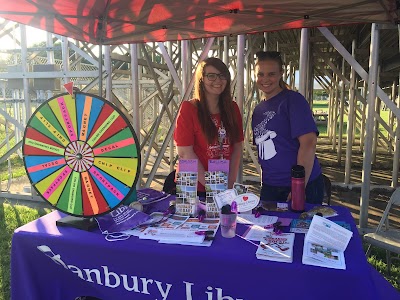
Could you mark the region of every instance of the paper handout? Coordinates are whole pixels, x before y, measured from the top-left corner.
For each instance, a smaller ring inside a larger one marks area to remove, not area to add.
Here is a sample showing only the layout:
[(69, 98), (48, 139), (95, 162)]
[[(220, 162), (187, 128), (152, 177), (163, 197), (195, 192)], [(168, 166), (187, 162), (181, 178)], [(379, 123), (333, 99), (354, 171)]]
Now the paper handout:
[(332, 221), (322, 217), (315, 215), (312, 220), (310, 227), (305, 237), (304, 243), (302, 260), (303, 264), (339, 269), (346, 269), (344, 252), (353, 234), (350, 230), (346, 229)]
[(291, 263), (293, 260), (293, 247), (294, 243), (295, 235), (294, 233), (284, 233), (279, 235), (272, 233), (267, 233), (261, 240), (256, 252), (256, 256), (258, 259), (274, 261)]

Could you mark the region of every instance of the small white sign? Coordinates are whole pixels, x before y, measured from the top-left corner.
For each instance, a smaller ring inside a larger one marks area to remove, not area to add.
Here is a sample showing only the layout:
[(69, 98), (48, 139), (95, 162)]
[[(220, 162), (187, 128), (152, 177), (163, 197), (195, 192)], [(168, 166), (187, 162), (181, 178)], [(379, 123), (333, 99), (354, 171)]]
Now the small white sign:
[(238, 209), (238, 212), (243, 212), (250, 211), (255, 208), (259, 204), (260, 198), (254, 194), (250, 193), (245, 193), (237, 196), (236, 196), (234, 200), (236, 201)]

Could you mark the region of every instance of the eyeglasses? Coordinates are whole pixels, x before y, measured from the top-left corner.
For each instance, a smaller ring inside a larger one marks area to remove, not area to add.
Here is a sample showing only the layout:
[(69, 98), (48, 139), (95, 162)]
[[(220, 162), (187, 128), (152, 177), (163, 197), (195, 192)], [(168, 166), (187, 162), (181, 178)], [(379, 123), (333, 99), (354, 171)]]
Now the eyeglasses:
[(214, 81), (219, 77), (220, 80), (227, 80), (227, 76), (225, 74), (219, 73), (220, 74), (214, 73), (208, 73), (203, 75), (209, 79), (207, 80)]

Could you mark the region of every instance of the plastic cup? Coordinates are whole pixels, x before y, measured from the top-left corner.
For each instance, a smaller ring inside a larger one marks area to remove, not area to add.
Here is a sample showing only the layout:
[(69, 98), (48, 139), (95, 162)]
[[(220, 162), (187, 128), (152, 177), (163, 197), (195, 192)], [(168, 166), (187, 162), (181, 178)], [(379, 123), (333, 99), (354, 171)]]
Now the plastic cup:
[(233, 214), (220, 214), (221, 232), (222, 236), (226, 238), (231, 238), (235, 237), (236, 231), (236, 224), (237, 214), (235, 213), (231, 213)]

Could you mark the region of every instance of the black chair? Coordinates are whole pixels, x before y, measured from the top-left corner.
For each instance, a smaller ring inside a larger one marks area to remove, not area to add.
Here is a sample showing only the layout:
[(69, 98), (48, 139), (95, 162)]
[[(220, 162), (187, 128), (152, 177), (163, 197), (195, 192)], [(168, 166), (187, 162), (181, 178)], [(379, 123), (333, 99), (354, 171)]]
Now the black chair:
[(322, 173), (324, 185), (324, 198), (323, 202), (324, 202), (328, 205), (330, 205), (331, 199), (331, 183), (330, 178), (323, 174)]
[(176, 195), (176, 181), (175, 183), (176, 170), (175, 170), (171, 172), (166, 178), (163, 185), (163, 191), (167, 193), (172, 195)]

